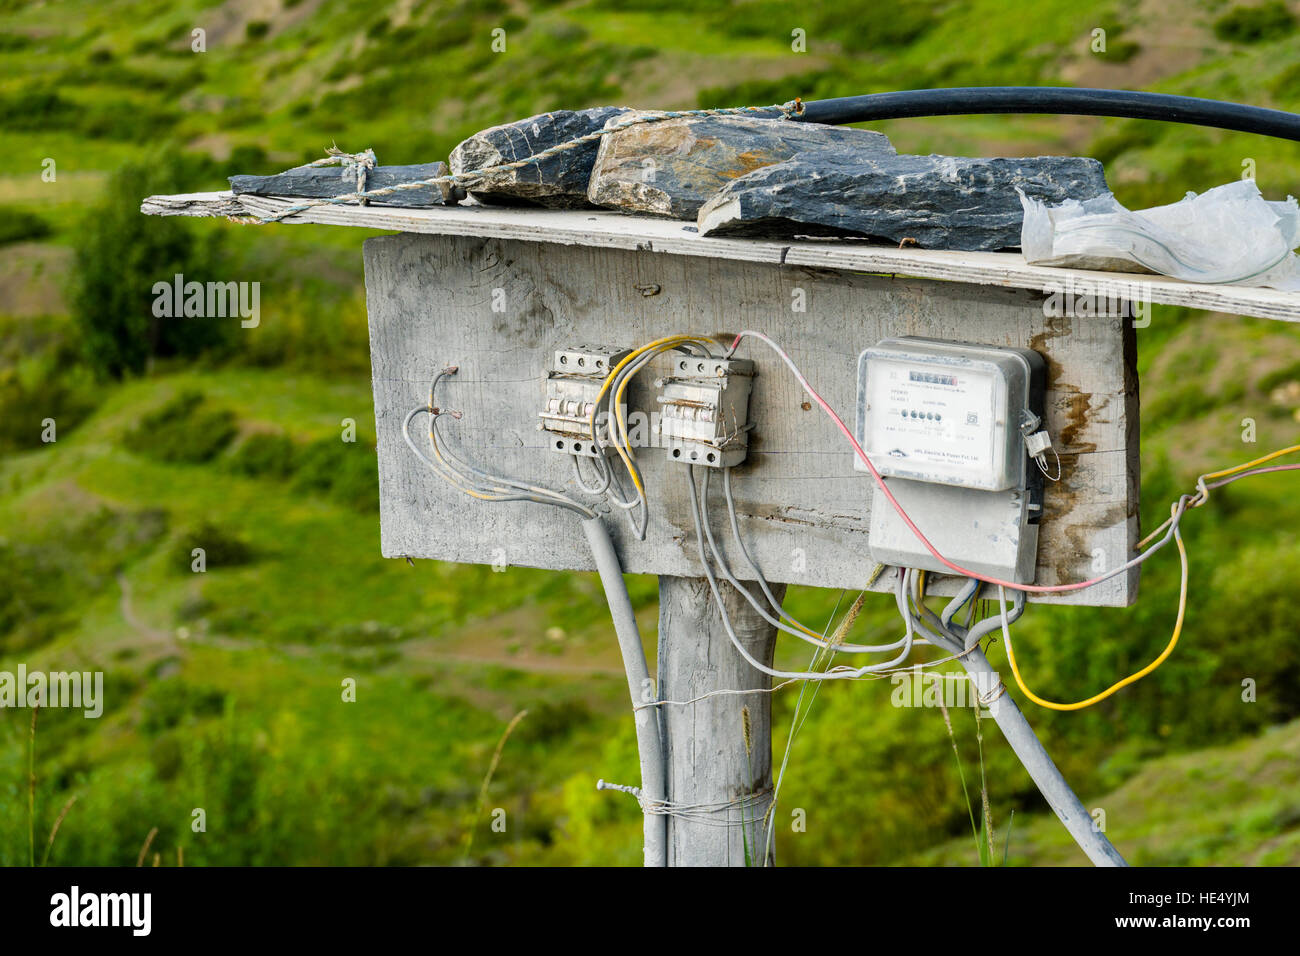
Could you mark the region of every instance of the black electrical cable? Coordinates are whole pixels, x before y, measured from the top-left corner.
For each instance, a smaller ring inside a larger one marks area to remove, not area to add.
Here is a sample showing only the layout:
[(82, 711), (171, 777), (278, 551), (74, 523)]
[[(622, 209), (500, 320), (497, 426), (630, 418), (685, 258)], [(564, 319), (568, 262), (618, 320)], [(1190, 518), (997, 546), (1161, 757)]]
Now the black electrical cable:
[(1038, 87), (976, 87), (888, 92), (803, 102), (801, 111), (788, 115), (793, 120), (831, 124), (842, 124), (911, 117), (986, 114), (1030, 114), (1085, 115), (1146, 119), (1247, 132), (1300, 142), (1300, 114), (1201, 98), (1135, 91), (1084, 88)]

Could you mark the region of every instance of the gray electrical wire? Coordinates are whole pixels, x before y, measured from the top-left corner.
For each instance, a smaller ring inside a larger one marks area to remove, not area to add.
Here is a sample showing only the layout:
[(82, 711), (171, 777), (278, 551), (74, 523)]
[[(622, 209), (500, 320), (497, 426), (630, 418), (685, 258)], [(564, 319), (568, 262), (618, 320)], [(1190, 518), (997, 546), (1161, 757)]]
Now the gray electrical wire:
[[(560, 492), (491, 473), (459, 458), (447, 447), (438, 445), (437, 427), (444, 414), (433, 404), (434, 392), (441, 379), (456, 372), (455, 366), (441, 371), (432, 382), (427, 405), (410, 410), (403, 421), (403, 437), (413, 453), (435, 473), (466, 494), (490, 501), (524, 500), (562, 507), (583, 516), (582, 526), (603, 586), (618, 640), (633, 709), (642, 778), (642, 791), (650, 805), (661, 804), (666, 800), (666, 771), (662, 730), (656, 713), (638, 709), (651, 685), (643, 645), (618, 558), (604, 526), (594, 511)], [(649, 867), (667, 866), (667, 828), (664, 816), (647, 811), (644, 816), (644, 863)], [(429, 440), (436, 459), (427, 458), (416, 445), (410, 433), (410, 422), (421, 412), (430, 415)]]
[[(739, 530), (738, 516), (731, 488), (731, 468), (723, 468), (723, 485), (729, 520), (733, 538), (741, 555), (773, 610), (783, 617), (802, 626), (796, 618), (785, 610), (781, 602), (777, 601), (765, 577), (747, 549)], [(884, 651), (896, 649), (900, 644), (896, 642), (892, 644), (874, 646), (837, 644), (833, 649), (853, 652)], [(830, 648), (829, 644), (825, 642), (808, 641), (816, 646)], [(720, 556), (720, 551), (715, 547), (714, 552)], [(705, 495), (707, 508), (707, 491)], [(709, 526), (706, 520), (706, 531)]]
[(902, 651), (899, 656), (888, 662), (856, 668), (839, 667), (823, 672), (798, 672), (780, 671), (766, 666), (751, 655), (734, 631), (722, 597), (718, 581), (707, 554), (703, 526), (704, 520), (696, 487), (693, 465), (688, 465), (686, 471), (692, 515), (695, 528), (699, 557), (726, 632), (731, 642), (740, 655), (754, 668), (770, 676), (785, 679), (823, 680), (844, 679), (853, 679), (895, 666), (909, 655), (912, 644), (912, 633), (909, 627)]
[(575, 482), (580, 490), (590, 495), (597, 496), (603, 495), (609, 487), (612, 479), (612, 474), (608, 467), (601, 468), (602, 464), (608, 466), (602, 454), (595, 459), (597, 471), (601, 478), (601, 484), (594, 487), (587, 485), (581, 471), (580, 462), (583, 456), (575, 454), (571, 456)]
[[(671, 347), (659, 348), (648, 353), (620, 371), (611, 382), (608, 389), (606, 421), (610, 436), (615, 442), (614, 431), (617, 420), (617, 397), (625, 382), (629, 381), (655, 359), (666, 352), (677, 351), (706, 356), (712, 355), (708, 348), (698, 343), (680, 343)], [(641, 524), (637, 523), (635, 514), (629, 514), (629, 520), (639, 540), (644, 540), (648, 527), (648, 498), (639, 491), (634, 499), (622, 500), (611, 490), (612, 480), (612, 470), (608, 462), (601, 459), (607, 480), (603, 489), (610, 503), (631, 513), (639, 504), (641, 508)], [(600, 452), (606, 447), (595, 424), (597, 411), (593, 409), (591, 431), (593, 443)]]
[[(827, 641), (821, 640), (806, 631), (788, 626), (766, 611), (760, 602), (735, 577), (715, 541), (708, 516), (708, 501), (711, 469), (705, 468), (701, 492), (702, 500), (703, 529), (711, 553), (721, 574), (764, 620), (781, 630), (796, 637), (813, 646), (849, 653), (881, 653), (895, 650), (904, 645), (904, 639), (885, 645), (836, 644), (832, 647)], [(785, 611), (775, 599), (763, 581), (762, 576), (740, 540), (734, 505), (731, 496), (726, 494), (733, 532), (750, 568), (754, 572), (773, 607), (780, 614), (796, 624), (800, 623)], [(724, 492), (730, 492), (725, 480), (730, 471), (728, 467), (724, 472)]]
[[(940, 628), (936, 634), (907, 606), (908, 597), (916, 600), (922, 617), (935, 622), (940, 621), (919, 602), (919, 590), (914, 569), (905, 569), (899, 577), (903, 584), (897, 591), (900, 609), (910, 627), (914, 627), (934, 643), (958, 652), (957, 656), (979, 695), (979, 702), (988, 709), (1008, 742), (1046, 800), (1076, 842), (1094, 864), (1100, 866), (1127, 866), (1126, 862), (1104, 834), (1094, 828), (1092, 818), (1056, 766), (1013, 699), (1006, 693), (1000, 677), (989, 663), (978, 643), (981, 628), (991, 621), (1007, 635), (1013, 618), (1006, 605), (1005, 590), (1000, 588), (1000, 612), (994, 618), (979, 622), (962, 638), (959, 629)], [(1016, 591), (1019, 613), (1024, 611), (1024, 593)]]
[(944, 627), (948, 627), (956, 613), (969, 602), (975, 601), (982, 582), (973, 578), (968, 580), (956, 597), (947, 605), (940, 615), (940, 621)]
[[(638, 700), (644, 701), (651, 684), (643, 645), (618, 558), (603, 523), (596, 517), (582, 523), (605, 593), (618, 640), (633, 708), (642, 782), (643, 808), (662, 804), (667, 797), (665, 748), (658, 713), (637, 708)], [(644, 864), (650, 867), (667, 866), (667, 821), (646, 809), (643, 820)]]
[(420, 406), (409, 411), (403, 422), (403, 435), (408, 446), (433, 472), (463, 493), (485, 500), (498, 501), (526, 501), (554, 505), (568, 509), (586, 518), (594, 517), (595, 513), (584, 505), (552, 489), (529, 485), (504, 476), (495, 476), (470, 467), (471, 474), (464, 473), (446, 461), (437, 462), (422, 454), (410, 436), (410, 423), (417, 414), (426, 413), (431, 415), (430, 442), (436, 453), (450, 459), (463, 466), (463, 462), (448, 453), (448, 449), (437, 447), (436, 428), (441, 414), (425, 406)]

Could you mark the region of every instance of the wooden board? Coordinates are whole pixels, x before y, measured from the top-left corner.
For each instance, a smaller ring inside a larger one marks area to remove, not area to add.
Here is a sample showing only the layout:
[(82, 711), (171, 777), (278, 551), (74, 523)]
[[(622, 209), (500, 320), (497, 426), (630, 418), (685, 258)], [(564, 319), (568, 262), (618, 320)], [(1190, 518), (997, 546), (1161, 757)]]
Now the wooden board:
[[(365, 253), (380, 474), (382, 547), (385, 556), (587, 570), (593, 567), (575, 516), (536, 503), (480, 503), (456, 491), (416, 460), (400, 434), (407, 411), (424, 404), (431, 375), (448, 364), (461, 370), (437, 396), (438, 404), (464, 414), (446, 433), (456, 453), (484, 467), (575, 492), (569, 456), (554, 451), (537, 427), (547, 360), (559, 345), (588, 342), (633, 346), (673, 332), (732, 333), (746, 327), (766, 332), (783, 344), (840, 414), (853, 421), (858, 354), (888, 335), (918, 335), (1035, 348), (1050, 361), (1047, 426), (1063, 459), (1064, 479), (1046, 490), (1037, 583), (1053, 584), (1093, 577), (1095, 560), (1110, 568), (1125, 560), (1137, 538), (1137, 393), (1132, 328), (1116, 319), (1045, 319), (1041, 293), (1013, 288), (885, 277), (794, 265), (630, 250), (597, 244), (564, 245), (476, 236), (400, 236), (370, 238)], [(867, 546), (872, 479), (853, 469), (853, 452), (771, 352), (746, 344), (739, 355), (757, 362), (749, 419), (755, 423), (748, 460), (733, 473), (742, 533), (759, 564), (772, 581), (860, 589), (872, 568)], [(620, 511), (607, 521), (627, 572), (700, 576), (682, 465), (668, 461), (664, 449), (644, 448), (637, 454), (651, 495), (650, 525), (645, 541), (636, 541)], [(1081, 593), (1045, 598), (1056, 602), (1125, 605), (1136, 595), (1135, 572)], [(630, 390), (630, 409), (654, 409), (653, 364)], [(715, 483), (714, 530), (730, 546), (719, 488)], [(934, 593), (951, 593), (953, 582), (938, 581)], [(807, 311), (791, 311), (799, 289)]]
[[(1042, 292), (1069, 282), (1078, 292), (1090, 292), (1101, 298), (1122, 298), (1131, 294), (1134, 282), (1140, 282), (1142, 293), (1152, 302), (1300, 323), (1300, 294), (1260, 288), (1206, 285), (1162, 277), (1028, 266), (1019, 253), (976, 253), (888, 248), (854, 240), (825, 241), (793, 240), (787, 242), (700, 237), (692, 224), (602, 211), (563, 211), (466, 205), (426, 209), (405, 209), (381, 206), (326, 205), (312, 208), (285, 220), (439, 235), (458, 235), (670, 253), (678, 255), (911, 276)], [(210, 216), (271, 215), (296, 201), (223, 192), (148, 197), (141, 206), (144, 213), (158, 215)]]

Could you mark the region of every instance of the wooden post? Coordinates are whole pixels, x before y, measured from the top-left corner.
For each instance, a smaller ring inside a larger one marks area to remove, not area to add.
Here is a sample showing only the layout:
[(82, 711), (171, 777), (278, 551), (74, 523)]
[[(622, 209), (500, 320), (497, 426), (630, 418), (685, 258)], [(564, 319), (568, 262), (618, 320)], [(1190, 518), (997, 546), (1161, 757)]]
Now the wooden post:
[[(718, 808), (712, 812), (692, 811), (687, 815), (668, 816), (668, 866), (737, 866), (765, 864), (765, 815), (772, 801), (771, 694), (764, 693), (716, 695), (682, 706), (669, 704), (662, 707), (667, 769), (667, 797), (675, 807)], [(660, 576), (659, 679), (661, 699), (685, 702), (717, 690), (768, 688), (771, 680), (740, 657), (728, 636), (706, 579)], [(776, 645), (776, 629), (757, 614), (739, 593), (724, 581), (719, 585), (734, 631), (752, 656), (770, 666)], [(775, 597), (783, 600), (785, 585), (772, 585)], [(750, 593), (760, 593), (756, 585), (745, 584)], [(749, 716), (748, 736), (744, 728), (746, 708)]]

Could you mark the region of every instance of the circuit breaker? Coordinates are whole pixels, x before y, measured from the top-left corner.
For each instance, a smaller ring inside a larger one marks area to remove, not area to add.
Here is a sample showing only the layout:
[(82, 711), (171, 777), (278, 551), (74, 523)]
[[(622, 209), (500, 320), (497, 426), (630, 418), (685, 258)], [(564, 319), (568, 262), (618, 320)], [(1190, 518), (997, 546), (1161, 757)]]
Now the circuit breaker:
[(675, 359), (672, 373), (657, 381), (660, 393), (657, 399), (660, 406), (659, 438), (670, 460), (716, 468), (731, 467), (741, 463), (747, 455), (749, 425), (747, 418), (754, 366), (751, 360), (685, 356)]
[(544, 402), (538, 428), (549, 434), (551, 446), (564, 454), (592, 457), (613, 453), (608, 441), (608, 423), (601, 414), (597, 416), (596, 431), (604, 447), (593, 441), (590, 422), (593, 408), (602, 385), (611, 370), (630, 353), (629, 349), (595, 345), (579, 345), (559, 348), (553, 355), (546, 380)]
[[(1033, 582), (1044, 474), (1031, 462), (1051, 441), (1041, 427), (1046, 383), (1046, 364), (1033, 350), (911, 337), (889, 338), (862, 352), (859, 359), (857, 438), (895, 498), (935, 547), (951, 561), (979, 573), (1023, 583)], [(883, 564), (947, 571), (917, 539), (874, 481), (869, 546), (874, 559)], [(855, 459), (856, 468), (866, 471), (865, 464)]]

